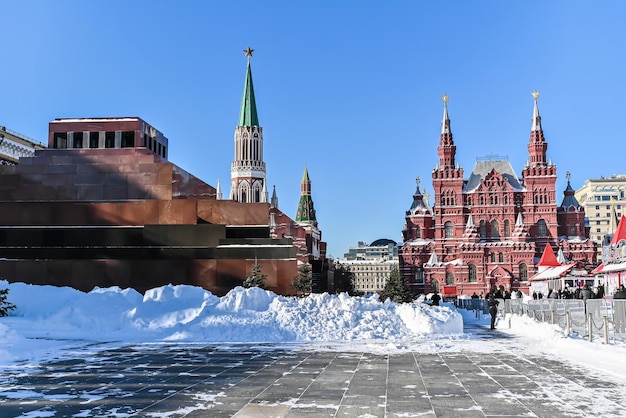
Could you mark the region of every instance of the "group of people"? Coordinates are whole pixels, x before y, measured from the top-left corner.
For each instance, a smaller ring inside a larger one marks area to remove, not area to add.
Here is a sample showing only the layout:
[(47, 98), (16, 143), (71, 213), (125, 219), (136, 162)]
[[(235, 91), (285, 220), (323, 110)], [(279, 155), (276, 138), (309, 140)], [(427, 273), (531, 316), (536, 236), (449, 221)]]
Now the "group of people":
[[(537, 300), (545, 298), (554, 299), (580, 299), (584, 300), (591, 299), (602, 299), (605, 295), (605, 291), (604, 286), (600, 284), (594, 290), (587, 284), (585, 284), (581, 287), (577, 287), (573, 289), (566, 285), (564, 289), (559, 289), (555, 291), (553, 289), (549, 289), (548, 293), (545, 297), (541, 291), (534, 291), (532, 294), (533, 299)], [(613, 296), (613, 298), (621, 299), (621, 295), (618, 296), (619, 288)], [(623, 298), (626, 298), (626, 293), (625, 293)], [(622, 284), (621, 288), (623, 288)]]
[[(503, 288), (505, 287), (501, 285), (499, 288), (493, 288), (486, 297), (489, 297), (492, 293), (496, 299), (510, 299), (514, 296), (519, 299), (523, 298), (523, 293), (519, 290), (512, 292)], [(472, 299), (482, 299), (482, 292), (479, 296), (475, 291), (471, 296)]]

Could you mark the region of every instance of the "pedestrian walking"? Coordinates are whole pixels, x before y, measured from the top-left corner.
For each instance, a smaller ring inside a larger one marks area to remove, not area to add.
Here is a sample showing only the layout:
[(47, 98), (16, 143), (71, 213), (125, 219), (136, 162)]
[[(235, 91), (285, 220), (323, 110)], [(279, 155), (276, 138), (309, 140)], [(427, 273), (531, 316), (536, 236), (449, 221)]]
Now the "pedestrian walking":
[(489, 312), (491, 316), (491, 324), (490, 329), (495, 329), (495, 322), (497, 313), (497, 309), (499, 302), (495, 297), (494, 293), (489, 294), (488, 305)]

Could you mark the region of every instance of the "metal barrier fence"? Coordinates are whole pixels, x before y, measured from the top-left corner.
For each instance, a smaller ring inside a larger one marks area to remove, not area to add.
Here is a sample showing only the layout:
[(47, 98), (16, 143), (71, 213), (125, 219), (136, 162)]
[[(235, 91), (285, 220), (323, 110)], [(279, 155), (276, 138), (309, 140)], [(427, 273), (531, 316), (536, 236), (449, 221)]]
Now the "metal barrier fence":
[[(503, 318), (512, 314), (528, 316), (538, 321), (555, 324), (564, 330), (566, 335), (573, 333), (577, 334), (592, 341), (594, 337), (603, 337), (606, 344), (617, 339), (622, 340), (626, 339), (626, 300), (594, 299), (589, 299), (585, 301), (578, 299), (545, 299), (533, 300), (511, 299), (498, 299), (498, 314)], [(456, 304), (457, 308), (475, 311), (478, 318), (482, 314), (488, 314), (487, 299), (457, 299)]]

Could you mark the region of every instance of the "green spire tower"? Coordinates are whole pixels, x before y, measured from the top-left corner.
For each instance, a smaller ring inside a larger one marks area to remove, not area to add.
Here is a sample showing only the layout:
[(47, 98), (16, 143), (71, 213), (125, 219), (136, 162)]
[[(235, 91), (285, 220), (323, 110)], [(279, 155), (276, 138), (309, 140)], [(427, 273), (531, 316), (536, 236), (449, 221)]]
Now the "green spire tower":
[(230, 199), (245, 203), (264, 203), (268, 202), (266, 182), (266, 166), (263, 160), (263, 130), (259, 125), (250, 64), (253, 50), (249, 46), (244, 52), (247, 59), (247, 65), (243, 96), (240, 111), (239, 120), (235, 129), (234, 144), (234, 160), (231, 165), (231, 184)]
[(254, 50), (251, 50), (248, 46), (248, 49), (244, 51), (248, 60), (243, 95), (238, 126), (247, 126), (245, 127), (259, 126), (258, 117), (255, 99), (251, 70), (250, 59)]
[(306, 165), (301, 184), (301, 195), (296, 216), (296, 222), (317, 225), (317, 223), (315, 211), (311, 193), (311, 183), (308, 172), (308, 169)]

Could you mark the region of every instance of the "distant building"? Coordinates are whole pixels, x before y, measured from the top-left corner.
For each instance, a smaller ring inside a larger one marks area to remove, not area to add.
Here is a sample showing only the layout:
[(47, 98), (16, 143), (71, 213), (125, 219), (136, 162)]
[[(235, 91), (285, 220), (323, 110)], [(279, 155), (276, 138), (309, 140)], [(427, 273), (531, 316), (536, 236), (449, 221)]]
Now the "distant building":
[(602, 252), (602, 246), (611, 241), (611, 236), (615, 231), (622, 214), (626, 213), (624, 209), (626, 202), (626, 175), (625, 174), (587, 180), (582, 187), (575, 191), (575, 196), (578, 201), (584, 208), (590, 232), (590, 237), (596, 242), (598, 249), (598, 258), (604, 260)]
[(456, 162), (456, 145), (453, 139), (447, 105), (447, 95), (444, 99), (442, 128), (438, 148), (439, 162), (432, 172), (432, 182), (435, 193), (433, 207), (425, 200), (418, 183), (410, 209), (405, 214), (404, 242), (399, 253), (400, 272), (416, 293), (427, 293), (437, 290), (446, 296), (484, 294), (494, 287), (504, 286), (508, 290), (528, 290), (529, 280), (537, 271), (536, 264), (547, 245), (561, 250), (569, 260), (596, 266), (596, 244), (589, 238), (584, 209), (576, 200), (569, 181), (561, 205), (557, 203), (556, 188), (557, 166), (547, 159), (548, 144), (545, 139), (537, 103), (538, 93), (533, 92), (534, 103), (527, 161), (519, 178), (506, 158), (492, 156), (478, 160), (468, 178), (464, 177), (463, 168)]
[(344, 260), (388, 260), (397, 259), (398, 255), (398, 245), (395, 241), (388, 239), (379, 239), (369, 244), (362, 241), (359, 241), (355, 247), (350, 247), (347, 253), (344, 254)]
[(34, 156), (36, 150), (45, 148), (45, 145), (29, 137), (6, 128), (6, 126), (0, 126), (0, 165), (13, 165), (18, 164), (20, 157), (30, 157)]
[(359, 242), (356, 247), (351, 247), (345, 255), (343, 260), (336, 263), (347, 268), (353, 273), (355, 291), (361, 293), (373, 293), (382, 291), (390, 276), (392, 270), (398, 268), (398, 246), (395, 241), (388, 239), (379, 239), (368, 245), (364, 242)]

